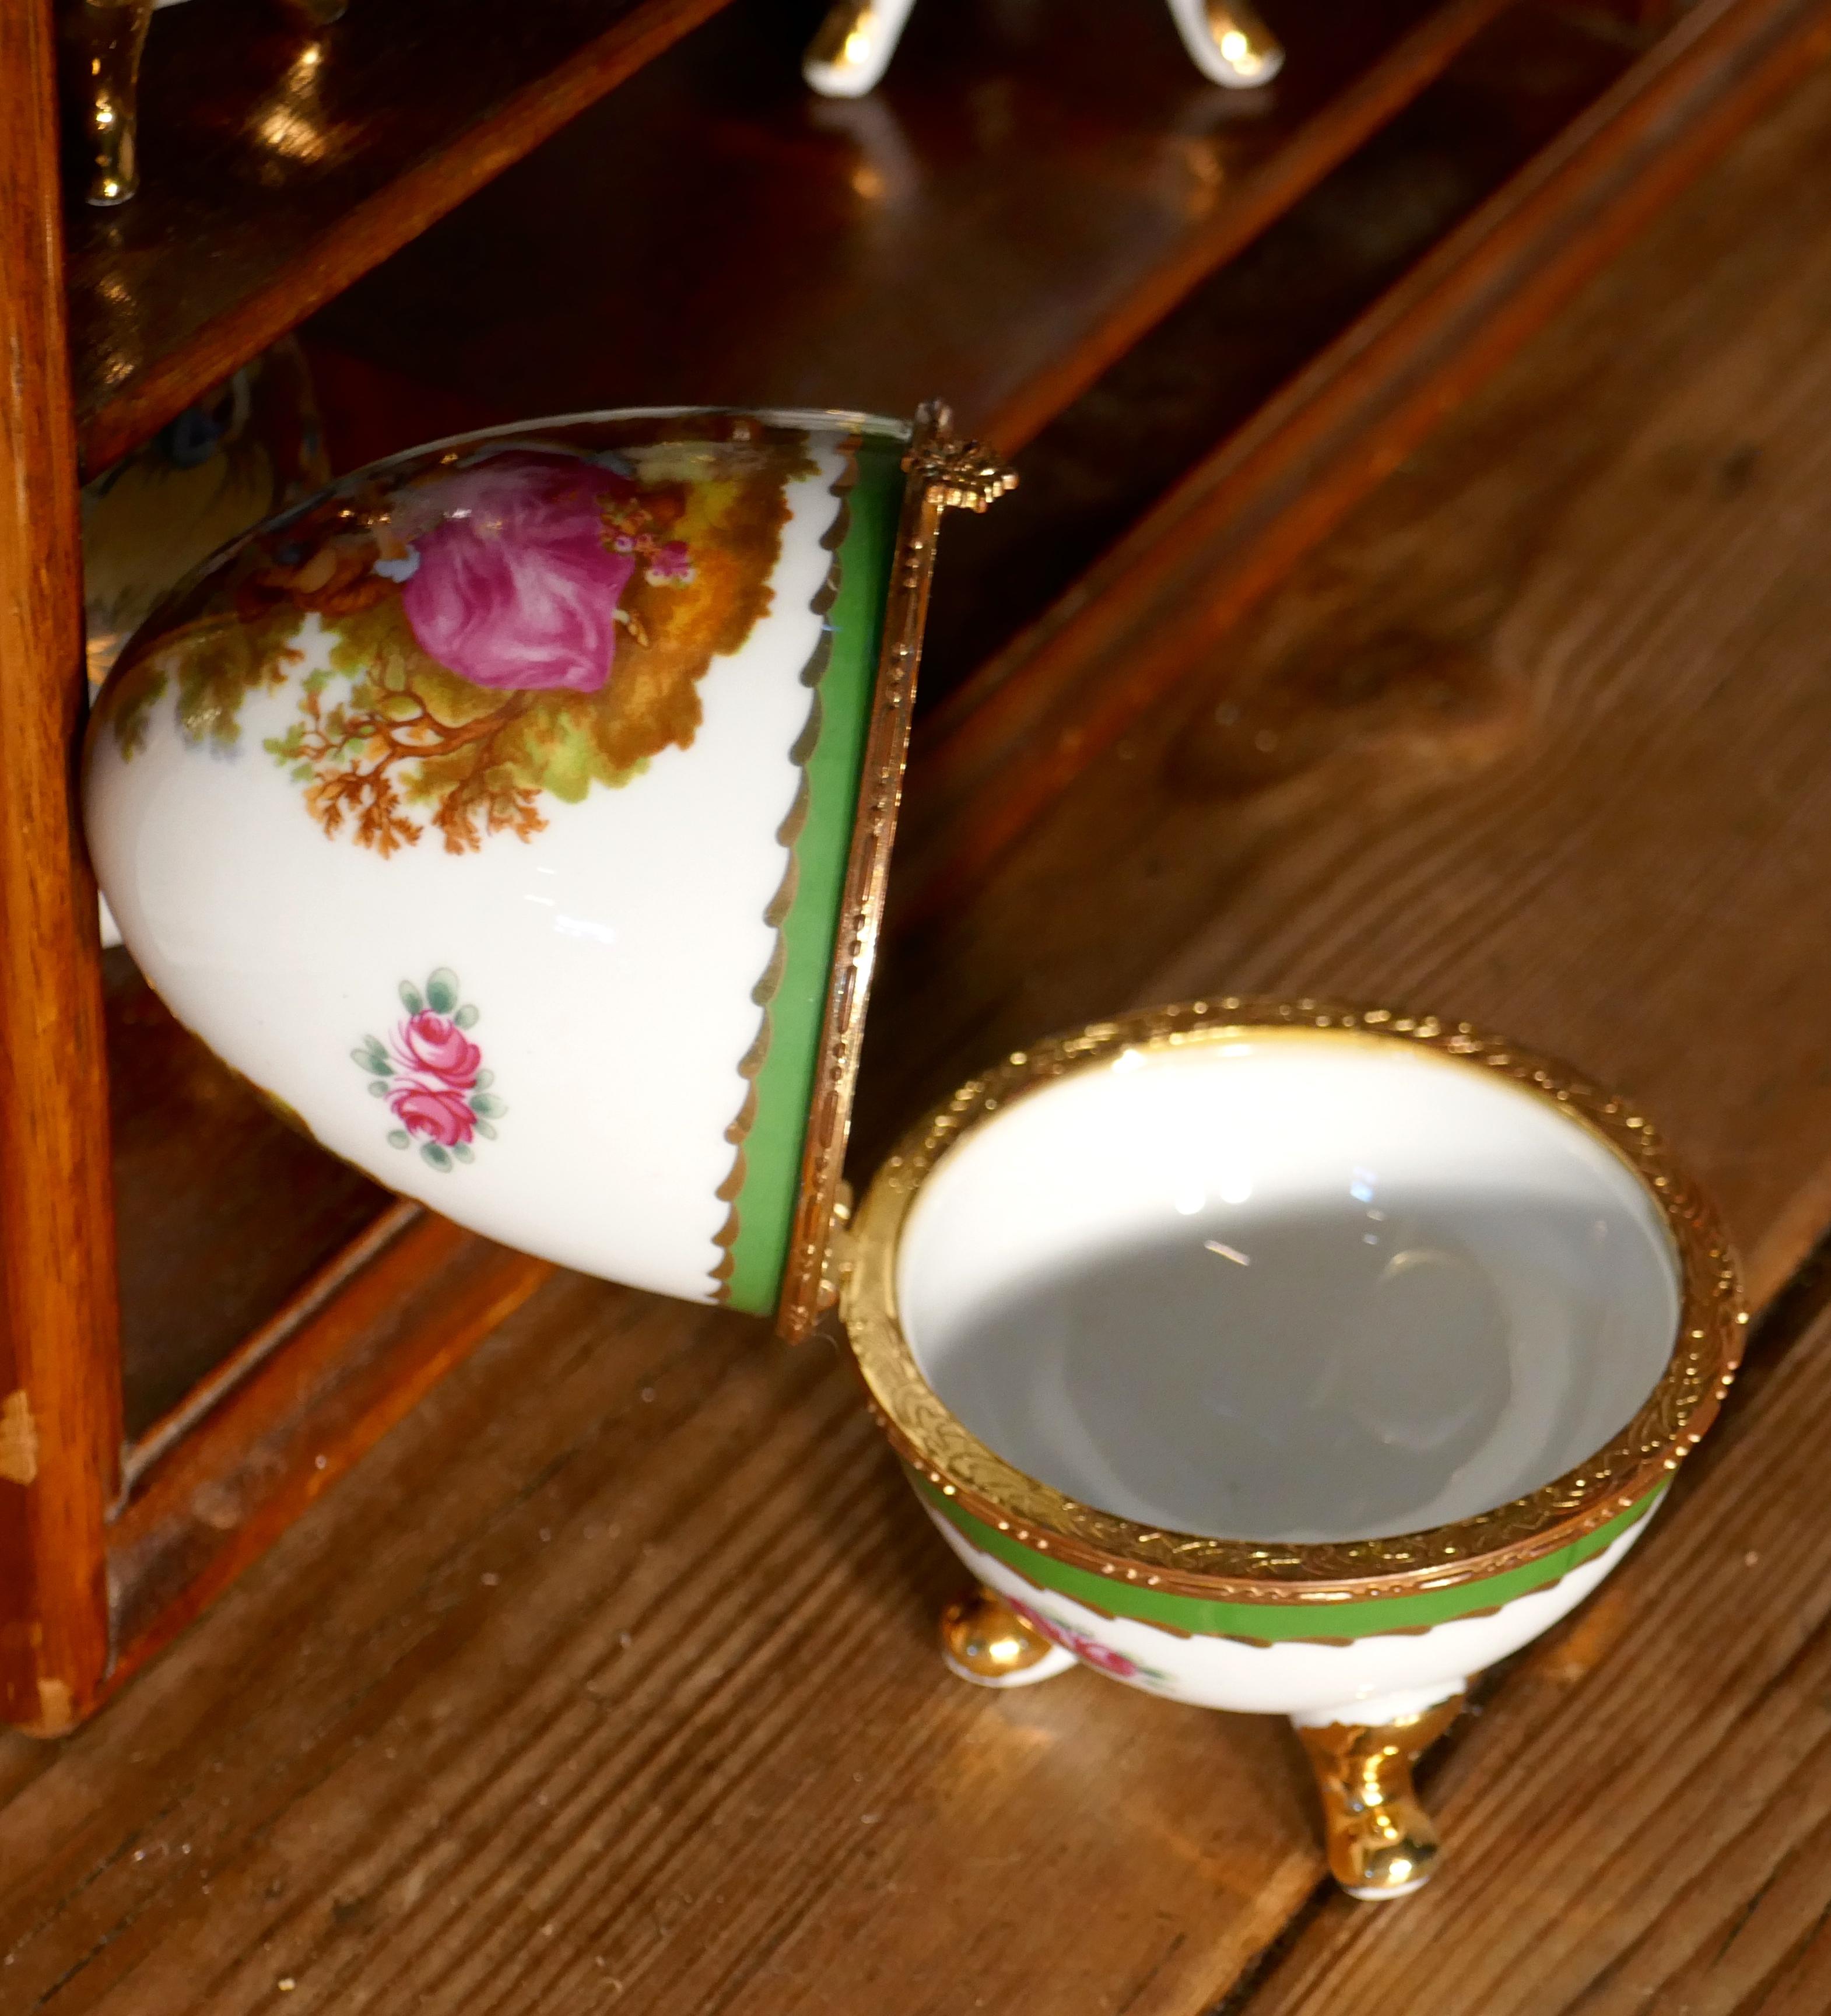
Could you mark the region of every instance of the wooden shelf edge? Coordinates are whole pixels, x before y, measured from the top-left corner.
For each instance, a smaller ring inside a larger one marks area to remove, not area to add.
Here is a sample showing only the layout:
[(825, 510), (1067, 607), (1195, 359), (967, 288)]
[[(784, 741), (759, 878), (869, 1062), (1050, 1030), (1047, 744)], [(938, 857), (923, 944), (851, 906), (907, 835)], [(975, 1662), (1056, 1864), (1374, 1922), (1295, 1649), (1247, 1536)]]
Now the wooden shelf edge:
[(179, 1402), (127, 1445), (122, 1463), (123, 1499), (131, 1499), (140, 1483), (175, 1446), (232, 1396), (270, 1357), (288, 1345), (309, 1321), (333, 1302), (350, 1282), (405, 1233), (423, 1215), (423, 1208), (405, 1199), (397, 1199), (379, 1215), (371, 1225), (336, 1252), (298, 1290), (189, 1390)]
[(1831, 0), (1704, 0), (1592, 107), (1161, 502), (1040, 620), (971, 679), (918, 734), (905, 800), (897, 921), (909, 929), (955, 905), (1098, 756), (1242, 619), (1283, 574), (1762, 111), (1831, 49)]
[(94, 881), (83, 851), (70, 765), (84, 707), (81, 540), (60, 265), (52, 12), (48, 0), (30, 0), (0, 13), (0, 77), (13, 85), (0, 126), (0, 275), (7, 362), (0, 384), (0, 1715), (66, 1725), (101, 1671), (107, 1649), (99, 1560), (106, 1505), (115, 1491), (121, 1417), (103, 1016)]
[(275, 279), (212, 321), (77, 423), (82, 466), (92, 475), (150, 437), (202, 392), (243, 364), (727, 4), (727, 0), (649, 0), (546, 75), (523, 88), (498, 110), (346, 212), (333, 227), (301, 247)]
[(1241, 188), (1209, 228), (1194, 236), (1053, 366), (1035, 374), (983, 423), (985, 436), (1007, 453), (1022, 447), (1090, 387), (1104, 371), (1229, 258), (1234, 257), (1402, 111), (1442, 74), (1481, 31), (1520, 0), (1449, 0), (1391, 47)]
[(230, 1584), (331, 1484), (553, 1272), (549, 1264), (500, 1247), (426, 1213), (419, 1213), (307, 1316), (282, 1345), (270, 1350), (199, 1424), (149, 1466), (109, 1529), (107, 1564), (113, 1658), (104, 1684), (83, 1712), (92, 1712)]

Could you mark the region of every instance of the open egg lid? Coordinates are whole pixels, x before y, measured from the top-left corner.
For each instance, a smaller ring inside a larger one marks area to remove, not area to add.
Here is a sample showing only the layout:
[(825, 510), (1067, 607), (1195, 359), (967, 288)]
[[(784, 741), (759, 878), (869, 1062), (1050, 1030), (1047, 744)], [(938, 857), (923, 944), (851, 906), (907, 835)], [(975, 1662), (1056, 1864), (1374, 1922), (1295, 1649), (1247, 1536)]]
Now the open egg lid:
[(173, 1013), (331, 1150), (386, 1185), (484, 1234), (609, 1280), (768, 1315), (793, 1339), (816, 1321), (900, 791), (939, 514), (951, 506), (982, 509), (1014, 480), (930, 405), (909, 424), (848, 414), (647, 409), (541, 421), (440, 443), (360, 472), (227, 549), (165, 602), (128, 647), (97, 704), (85, 758), (85, 815), (99, 877), (129, 949)]

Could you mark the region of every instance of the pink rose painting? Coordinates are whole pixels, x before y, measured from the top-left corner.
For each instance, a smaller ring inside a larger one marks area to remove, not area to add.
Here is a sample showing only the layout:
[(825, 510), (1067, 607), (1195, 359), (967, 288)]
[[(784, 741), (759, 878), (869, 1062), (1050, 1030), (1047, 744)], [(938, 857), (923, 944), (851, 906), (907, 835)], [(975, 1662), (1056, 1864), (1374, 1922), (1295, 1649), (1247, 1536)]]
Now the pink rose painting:
[(392, 1091), (387, 1100), (390, 1111), (402, 1121), (409, 1136), (415, 1132), (444, 1147), (453, 1148), (468, 1144), (476, 1131), (476, 1118), (462, 1094), (442, 1087), (408, 1082)]
[[(639, 551), (640, 535), (610, 530), (636, 490), (630, 480), (580, 457), (534, 451), (506, 451), (426, 487), (429, 509), (435, 500), (438, 521), (415, 537), (412, 502), (396, 521), (416, 559), (401, 588), (401, 606), (418, 642), (429, 656), (473, 685), (498, 689), (599, 692), (610, 675), (621, 599), (640, 560), (649, 560), (652, 579), (661, 554), (651, 537)], [(663, 563), (687, 574), (685, 549)]]
[(1118, 1679), (1159, 1682), (1167, 1676), (1141, 1664), (1114, 1649), (1045, 1615), (1024, 1602), (1005, 1596), (1002, 1600), (1038, 1634), (1070, 1651), (1085, 1663)]
[(448, 1086), (466, 1090), (474, 1085), (481, 1061), (481, 1049), (465, 1035), (455, 1021), (428, 1007), (413, 1015), (397, 1031), (395, 1048), (396, 1060), (408, 1071), (427, 1071)]
[(422, 1160), (442, 1172), (474, 1160), (473, 1140), (495, 1139), (495, 1122), (507, 1109), (490, 1089), (495, 1075), (483, 1067), (481, 1049), (466, 1033), (479, 1020), (479, 1010), (460, 1000), (458, 978), (448, 967), (431, 973), (423, 988), (404, 981), (398, 991), (408, 1015), (394, 1029), (387, 1044), (369, 1035), (351, 1055), (369, 1075), (370, 1094), (384, 1100), (397, 1125), (387, 1136), (390, 1144), (402, 1150), (417, 1144)]

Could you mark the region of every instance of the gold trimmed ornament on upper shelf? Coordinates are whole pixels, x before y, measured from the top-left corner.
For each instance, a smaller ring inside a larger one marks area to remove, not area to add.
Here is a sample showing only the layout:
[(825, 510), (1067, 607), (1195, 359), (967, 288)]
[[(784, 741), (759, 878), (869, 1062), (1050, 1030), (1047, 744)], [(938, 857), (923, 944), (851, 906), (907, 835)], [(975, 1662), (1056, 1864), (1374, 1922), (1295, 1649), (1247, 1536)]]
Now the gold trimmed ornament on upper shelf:
[[(813, 90), (829, 98), (858, 98), (874, 90), (888, 70), (913, 9), (915, 0), (834, 0), (804, 57), (803, 77)], [(1248, 0), (1169, 0), (1169, 11), (1188, 56), (1205, 77), (1228, 89), (1250, 90), (1270, 83), (1284, 65), (1283, 46)]]

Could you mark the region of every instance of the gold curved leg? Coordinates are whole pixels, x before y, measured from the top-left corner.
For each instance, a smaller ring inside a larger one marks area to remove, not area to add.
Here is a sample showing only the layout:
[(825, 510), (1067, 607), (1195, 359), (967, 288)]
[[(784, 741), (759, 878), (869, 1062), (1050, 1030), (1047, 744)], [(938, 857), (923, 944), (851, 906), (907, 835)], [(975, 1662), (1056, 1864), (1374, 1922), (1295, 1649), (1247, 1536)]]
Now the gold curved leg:
[(1434, 1874), (1441, 1854), (1437, 1829), (1415, 1795), (1412, 1769), (1419, 1757), (1457, 1717), (1466, 1697), (1461, 1692), (1415, 1715), (1377, 1726), (1344, 1724), (1297, 1725), (1322, 1795), (1330, 1871), (1347, 1894), (1368, 1901), (1394, 1900), (1416, 1891)]
[(994, 1593), (981, 1587), (971, 1596), (949, 1603), (941, 1614), (940, 1629), (944, 1659), (955, 1676), (984, 1687), (1003, 1687), (1032, 1684), (1052, 1677), (1077, 1664), (1074, 1654), (1038, 1633)]
[(82, 63), (81, 92), (85, 127), (90, 147), (92, 173), (85, 198), (92, 206), (113, 207), (129, 200), (137, 189), (137, 91), (140, 62), (154, 0), (82, 0), (74, 12), (74, 26)]
[(1170, 0), (1171, 11), (1189, 54), (1199, 69), (1212, 81), (1230, 88), (1250, 88), (1270, 82), (1285, 62), (1283, 47), (1248, 0)]

